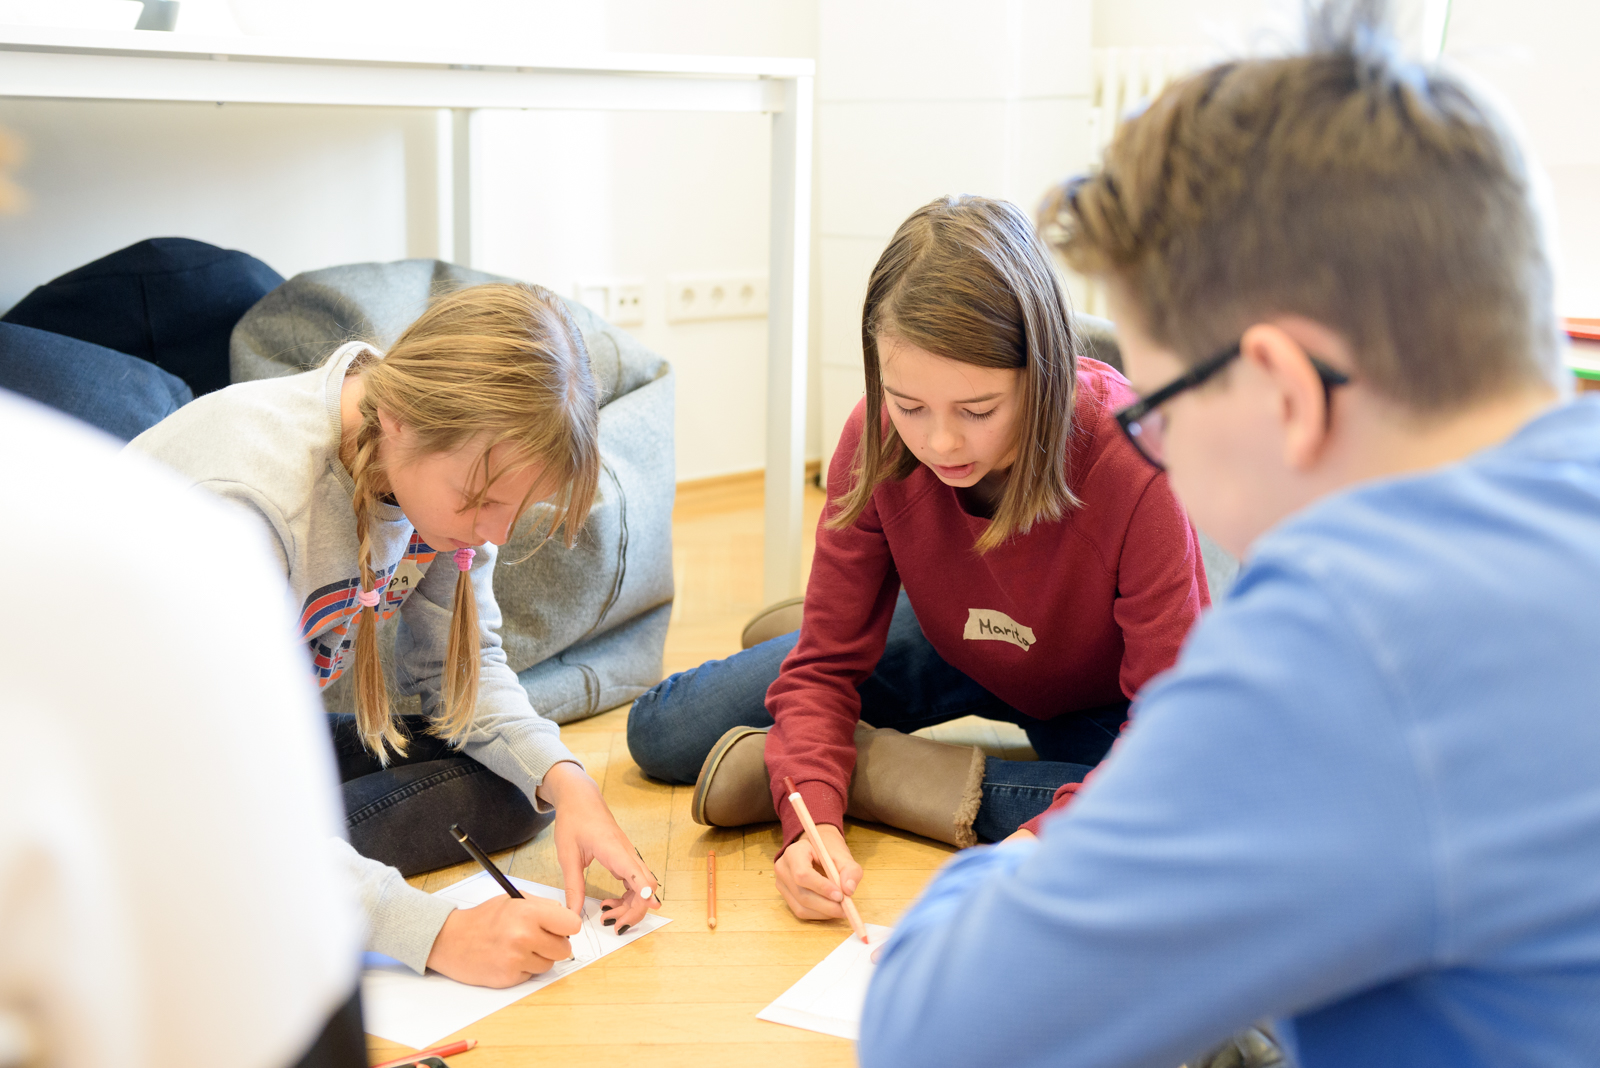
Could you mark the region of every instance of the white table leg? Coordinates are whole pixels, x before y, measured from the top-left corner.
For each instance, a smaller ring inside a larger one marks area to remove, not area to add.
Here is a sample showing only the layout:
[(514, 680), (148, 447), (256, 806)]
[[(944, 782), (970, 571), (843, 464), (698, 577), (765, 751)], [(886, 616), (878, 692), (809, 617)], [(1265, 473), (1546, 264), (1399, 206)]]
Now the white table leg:
[(451, 122), (451, 182), (451, 231), (453, 238), (449, 260), (459, 266), (472, 267), (474, 258), (473, 193), (474, 148), (473, 141), (474, 109), (457, 108), (450, 110)]
[(769, 340), (767, 387), (767, 435), (765, 485), (764, 596), (766, 603), (801, 593), (801, 552), (807, 381), (813, 115), (813, 78), (798, 77), (784, 81), (784, 110), (774, 113), (772, 133)]

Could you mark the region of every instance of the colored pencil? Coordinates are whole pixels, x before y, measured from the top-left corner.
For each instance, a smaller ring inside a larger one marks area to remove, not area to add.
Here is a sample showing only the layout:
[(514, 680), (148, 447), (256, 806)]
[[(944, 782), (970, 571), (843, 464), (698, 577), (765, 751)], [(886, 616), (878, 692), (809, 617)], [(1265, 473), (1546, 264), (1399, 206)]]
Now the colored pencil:
[[(785, 776), (784, 781), (788, 794), (788, 799), (802, 822), (805, 832), (827, 876), (843, 891), (843, 884), (836, 866), (825, 846), (806, 806), (791, 777)], [(846, 916), (854, 932), (865, 943), (869, 941), (866, 927), (849, 894), (845, 893), (841, 903)]]
[(708, 851), (707, 858), (707, 923), (710, 928), (715, 929), (717, 925), (716, 880), (716, 856), (714, 851)]
[(372, 1068), (397, 1068), (397, 1066), (411, 1064), (430, 1056), (445, 1058), (470, 1050), (476, 1046), (478, 1040), (466, 1039), (421, 1051), (414, 1054), (381, 1063)]

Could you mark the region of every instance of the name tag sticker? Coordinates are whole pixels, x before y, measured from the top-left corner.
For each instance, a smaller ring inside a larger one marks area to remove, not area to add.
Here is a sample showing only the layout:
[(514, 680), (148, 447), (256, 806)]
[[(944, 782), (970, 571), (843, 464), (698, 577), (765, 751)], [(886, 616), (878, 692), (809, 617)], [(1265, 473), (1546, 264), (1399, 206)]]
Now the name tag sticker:
[(401, 595), (407, 594), (414, 589), (421, 579), (423, 574), (415, 559), (409, 556), (402, 559), (396, 568), (391, 581), (393, 589)]
[(996, 610), (971, 608), (962, 636), (966, 640), (993, 640), (1007, 642), (1025, 651), (1029, 650), (1036, 640), (1034, 631), (1029, 627), (1018, 623), (1005, 614)]

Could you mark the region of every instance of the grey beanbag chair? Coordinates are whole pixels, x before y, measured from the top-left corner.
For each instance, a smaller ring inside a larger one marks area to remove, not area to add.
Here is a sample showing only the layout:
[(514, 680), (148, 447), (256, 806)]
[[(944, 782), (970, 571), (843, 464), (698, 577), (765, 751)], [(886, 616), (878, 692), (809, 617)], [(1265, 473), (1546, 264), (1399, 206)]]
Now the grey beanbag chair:
[[(566, 302), (584, 337), (602, 397), (600, 434), (603, 469), (596, 504), (573, 550), (553, 541), (530, 555), (533, 523), (525, 521), (499, 555), (494, 589), (504, 616), (502, 635), (508, 659), (540, 714), (562, 723), (627, 703), (659, 680), (672, 595), (671, 516), (675, 489), (672, 374), (666, 361), (582, 306)], [(320, 364), (340, 343), (360, 337), (384, 349), (423, 311), (432, 294), (460, 286), (506, 279), (430, 259), (341, 266), (297, 275), (267, 295), (244, 315), (231, 336), (231, 367), (234, 382), (294, 374)], [(331, 709), (345, 711), (351, 699), (343, 678), (324, 694)]]

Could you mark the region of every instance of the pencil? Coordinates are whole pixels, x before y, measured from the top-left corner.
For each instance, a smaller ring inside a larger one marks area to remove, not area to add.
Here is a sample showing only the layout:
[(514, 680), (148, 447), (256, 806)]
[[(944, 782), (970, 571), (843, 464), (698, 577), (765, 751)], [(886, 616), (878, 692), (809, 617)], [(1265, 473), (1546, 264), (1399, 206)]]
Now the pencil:
[[(645, 866), (647, 871), (650, 871), (651, 878), (659, 885), (660, 881), (649, 868), (637, 846), (634, 846), (636, 855)], [(646, 900), (651, 899), (652, 893), (650, 886), (646, 886), (639, 891), (640, 896)], [(657, 891), (656, 896), (658, 901), (664, 904), (664, 896)]]
[[(806, 806), (791, 777), (785, 776), (784, 781), (788, 794), (788, 799), (802, 822), (805, 832), (828, 877), (843, 891), (842, 881), (836, 866), (820, 837), (818, 830)], [(850, 895), (846, 892), (841, 903), (846, 916), (854, 932), (864, 943), (868, 943), (868, 933)]]
[(401, 1065), (408, 1065), (430, 1056), (445, 1058), (470, 1050), (476, 1046), (477, 1040), (467, 1039), (420, 1051), (414, 1054), (381, 1063), (372, 1068), (396, 1068)]
[(458, 824), (451, 824), (450, 832), (473, 858), (502, 888), (512, 898), (520, 899), (525, 896), (504, 876), (493, 862)]
[(708, 851), (707, 858), (707, 923), (710, 928), (715, 929), (717, 925), (716, 888), (716, 856), (714, 851)]

